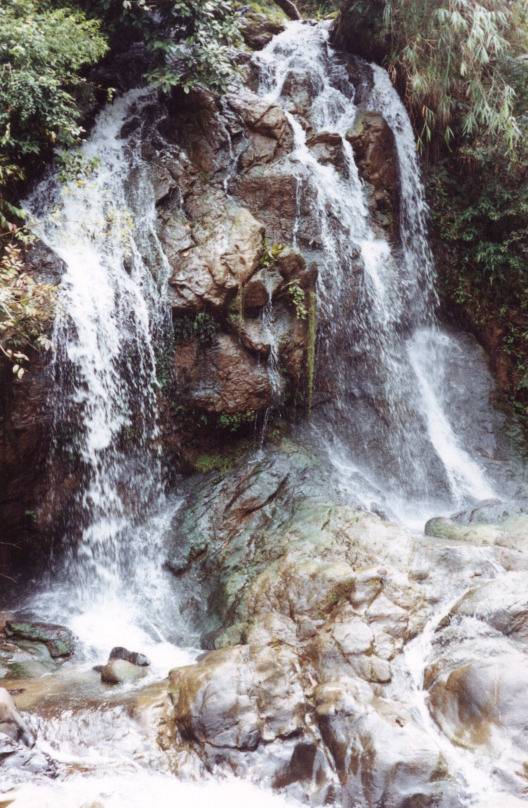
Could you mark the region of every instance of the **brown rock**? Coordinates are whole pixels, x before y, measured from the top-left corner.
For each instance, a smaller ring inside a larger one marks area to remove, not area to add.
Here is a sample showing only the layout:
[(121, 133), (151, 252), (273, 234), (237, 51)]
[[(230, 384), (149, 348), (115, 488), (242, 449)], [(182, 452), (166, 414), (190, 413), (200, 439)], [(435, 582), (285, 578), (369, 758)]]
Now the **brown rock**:
[(266, 46), (272, 38), (283, 30), (284, 26), (279, 22), (274, 21), (264, 14), (252, 11), (248, 11), (244, 15), (242, 20), (241, 29), (242, 36), (246, 45), (253, 50), (259, 50)]
[(360, 175), (371, 188), (369, 203), (375, 223), (394, 241), (399, 240), (399, 169), (394, 136), (388, 124), (380, 114), (372, 112), (365, 112), (359, 114), (353, 129), (347, 133), (347, 138), (352, 146)]
[(206, 304), (215, 308), (224, 308), (241, 286), (248, 281), (258, 267), (263, 248), (263, 227), (247, 209), (235, 205), (220, 197), (213, 197), (206, 206), (200, 219), (190, 224), (180, 211), (166, 218), (162, 239), (168, 248), (173, 270), (170, 280), (170, 299), (174, 310), (180, 312), (201, 310)]
[(265, 367), (244, 350), (231, 335), (222, 334), (215, 344), (206, 349), (202, 349), (194, 342), (177, 350), (174, 359), (174, 369), (176, 382), (183, 399), (190, 405), (208, 413), (223, 414), (234, 414), (262, 410), (271, 404), (271, 387)]
[(307, 144), (310, 149), (319, 163), (326, 165), (330, 164), (342, 171), (345, 166), (345, 155), (343, 149), (343, 139), (338, 133), (322, 132), (313, 136), (307, 140)]
[(273, 242), (292, 242), (296, 212), (296, 178), (291, 175), (258, 173), (254, 171), (252, 173), (238, 177), (234, 184), (234, 192), (248, 207), (254, 215), (258, 214), (260, 219), (265, 226), (268, 239)]

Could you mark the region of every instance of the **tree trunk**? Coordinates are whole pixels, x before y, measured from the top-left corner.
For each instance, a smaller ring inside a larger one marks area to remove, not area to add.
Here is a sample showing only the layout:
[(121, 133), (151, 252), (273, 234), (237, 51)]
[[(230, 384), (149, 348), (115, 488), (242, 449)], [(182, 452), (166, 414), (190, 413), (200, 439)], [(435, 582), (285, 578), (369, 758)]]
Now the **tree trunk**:
[(298, 20), (302, 19), (301, 15), (297, 8), (295, 4), (292, 0), (275, 0), (276, 4), (287, 14), (287, 16), (294, 20)]

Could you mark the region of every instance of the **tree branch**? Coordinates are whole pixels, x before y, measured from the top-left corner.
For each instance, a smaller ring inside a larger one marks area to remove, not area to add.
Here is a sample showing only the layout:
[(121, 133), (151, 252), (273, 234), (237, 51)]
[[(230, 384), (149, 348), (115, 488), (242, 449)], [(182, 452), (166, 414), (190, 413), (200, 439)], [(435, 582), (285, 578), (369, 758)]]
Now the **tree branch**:
[(295, 4), (292, 0), (275, 0), (276, 4), (283, 10), (290, 19), (295, 20), (301, 20), (302, 18), (300, 13)]

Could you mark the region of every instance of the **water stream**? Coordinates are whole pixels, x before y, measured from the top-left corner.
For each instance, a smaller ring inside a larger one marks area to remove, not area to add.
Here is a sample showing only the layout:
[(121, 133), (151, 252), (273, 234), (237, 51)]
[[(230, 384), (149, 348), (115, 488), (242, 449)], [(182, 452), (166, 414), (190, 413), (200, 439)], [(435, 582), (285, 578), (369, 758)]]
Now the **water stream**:
[[(344, 65), (328, 44), (329, 26), (293, 23), (256, 57), (260, 70), (260, 95), (283, 106), (294, 133), (295, 145), (291, 158), (300, 193), (310, 200), (314, 228), (319, 231), (320, 245), (314, 254), (319, 268), (319, 377), (330, 386), (332, 402), (312, 425), (339, 474), (357, 493), (363, 477), (364, 504), (381, 497), (390, 511), (414, 524), (421, 524), (427, 514), (450, 511), (468, 501), (494, 497), (495, 490), (482, 465), (459, 436), (448, 414), (453, 404), (446, 401), (447, 372), (446, 361), (457, 342), (437, 323), (433, 260), (427, 239), (427, 209), (419, 170), (414, 137), (408, 115), (386, 72), (373, 64), (367, 98), (358, 103)], [(361, 181), (348, 135), (365, 109), (381, 113), (394, 133), (401, 191), (400, 244), (392, 244), (372, 226), (367, 190)], [(341, 160), (333, 163), (316, 155), (313, 145), (330, 133), (341, 137)], [(292, 88), (303, 87), (310, 100), (300, 110)], [(299, 235), (300, 223), (295, 226), (300, 247), (309, 247)]]
[[(55, 382), (52, 398), (55, 425), (54, 466), (75, 478), (77, 495), (69, 510), (70, 518), (63, 540), (65, 560), (63, 569), (53, 570), (53, 585), (40, 592), (26, 608), (36, 607), (42, 618), (61, 623), (67, 619), (91, 657), (104, 656), (113, 645), (147, 646), (154, 659), (161, 648), (162, 671), (167, 671), (167, 629), (173, 636), (186, 633), (173, 597), (168, 574), (161, 571), (162, 539), (180, 500), (165, 496), (156, 399), (156, 351), (163, 346), (169, 325), (166, 290), (169, 268), (157, 235), (154, 194), (147, 167), (140, 155), (140, 143), (120, 133), (127, 118), (153, 102), (149, 92), (131, 91), (101, 112), (91, 137), (79, 152), (88, 176), (59, 185), (54, 175), (43, 183), (29, 202), (35, 232), (65, 263), (53, 336)], [(181, 662), (182, 654), (176, 651), (173, 660)], [(64, 480), (55, 481), (59, 491)]]

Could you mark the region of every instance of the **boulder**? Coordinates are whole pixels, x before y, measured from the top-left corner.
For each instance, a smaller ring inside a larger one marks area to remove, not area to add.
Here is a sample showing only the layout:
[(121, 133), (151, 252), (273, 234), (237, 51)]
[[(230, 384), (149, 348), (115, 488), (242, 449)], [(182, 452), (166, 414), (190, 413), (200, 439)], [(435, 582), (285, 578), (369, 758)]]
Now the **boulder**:
[(0, 733), (8, 736), (15, 742), (21, 741), (27, 747), (32, 748), (35, 743), (35, 738), (25, 721), (21, 717), (8, 691), (4, 688), (0, 688)]
[(247, 11), (242, 18), (241, 29), (242, 36), (246, 45), (253, 50), (259, 50), (266, 46), (274, 36), (280, 33), (284, 27), (281, 23), (263, 14), (252, 11)]
[(346, 162), (343, 146), (343, 140), (340, 134), (328, 132), (321, 132), (307, 139), (307, 144), (316, 159), (320, 164), (327, 165), (333, 165), (340, 171), (345, 170)]
[(112, 685), (133, 683), (143, 678), (147, 675), (147, 671), (146, 666), (142, 665), (134, 664), (125, 659), (119, 658), (114, 658), (109, 660), (107, 664), (100, 670), (101, 680), (103, 683)]
[[(263, 248), (263, 227), (246, 209), (218, 199), (215, 206), (203, 211), (203, 217), (193, 223), (190, 229), (181, 216), (167, 218), (161, 239), (168, 244), (172, 259), (172, 272), (170, 280), (170, 301), (175, 312), (199, 311), (206, 305), (219, 309), (224, 308), (241, 286), (250, 279), (258, 267)], [(193, 246), (188, 246), (191, 238)]]
[(109, 661), (120, 659), (127, 661), (134, 665), (142, 667), (148, 667), (151, 663), (144, 654), (137, 652), (133, 652), (123, 647), (114, 647), (109, 654)]
[[(244, 127), (249, 143), (241, 155), (242, 167), (246, 168), (258, 162), (270, 162), (273, 158), (278, 157), (290, 151), (293, 146), (293, 134), (291, 125), (282, 107), (276, 103), (267, 101), (244, 89), (240, 93), (227, 95), (227, 99), (230, 109), (236, 112)], [(269, 159), (260, 160), (249, 160), (248, 150), (259, 151), (257, 147), (259, 137), (265, 139), (261, 141), (261, 151), (264, 143), (269, 142)]]
[(63, 626), (22, 620), (7, 620), (3, 631), (7, 637), (18, 641), (23, 640), (35, 643), (40, 643), (46, 646), (52, 659), (60, 659), (67, 658), (73, 655), (75, 647), (75, 636), (70, 630)]

